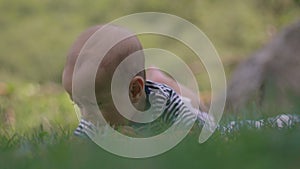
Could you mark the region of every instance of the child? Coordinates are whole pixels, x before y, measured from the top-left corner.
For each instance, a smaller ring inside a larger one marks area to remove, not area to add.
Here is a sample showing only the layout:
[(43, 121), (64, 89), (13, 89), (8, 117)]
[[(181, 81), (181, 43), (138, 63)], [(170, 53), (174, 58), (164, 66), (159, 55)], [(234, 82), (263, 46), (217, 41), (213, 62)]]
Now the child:
[[(186, 88), (177, 84), (175, 80), (167, 76), (162, 72), (155, 68), (144, 71), (144, 65), (145, 59), (142, 52), (133, 62), (127, 65), (125, 72), (133, 72), (138, 70), (142, 70), (132, 78), (128, 87), (130, 93), (124, 93), (129, 95), (130, 100), (135, 109), (142, 111), (147, 111), (151, 106), (152, 110), (148, 112), (155, 117), (160, 117), (149, 124), (160, 123), (164, 123), (169, 125), (181, 122), (189, 125), (197, 119), (202, 126), (208, 114), (200, 112), (203, 105), (199, 104), (198, 97)], [(127, 30), (120, 27), (109, 25), (105, 25), (105, 29), (100, 30), (104, 32), (103, 37), (95, 37), (104, 42), (127, 36), (128, 37), (115, 45), (106, 53), (98, 68), (95, 81), (95, 93), (98, 105), (105, 120), (113, 127), (124, 126), (130, 126), (130, 128), (145, 125), (142, 123), (137, 123), (124, 118), (118, 111), (112, 100), (111, 93), (111, 86), (113, 74), (120, 63), (130, 55), (143, 49), (137, 37)], [(80, 98), (72, 98), (72, 80), (75, 64), (82, 48), (90, 37), (98, 30), (103, 28), (104, 26), (95, 26), (82, 33), (73, 45), (67, 57), (67, 61), (64, 69), (62, 82), (65, 89), (73, 100), (79, 107), (82, 114), (82, 118), (78, 127), (75, 131), (75, 135), (87, 135), (89, 129), (99, 123), (91, 116), (92, 112), (87, 112), (89, 106)], [(184, 93), (183, 97), (189, 98), (196, 111), (191, 111), (183, 101), (179, 93)], [(78, 70), (82, 70), (91, 65), (83, 63), (79, 66)], [(131, 131), (124, 131), (124, 133), (130, 133)], [(125, 94), (120, 92), (120, 95)], [(83, 61), (88, 60), (84, 58)], [(88, 55), (83, 57), (89, 57)]]
[[(81, 50), (87, 41), (97, 30), (102, 29), (102, 36), (96, 37), (96, 41), (101, 41), (100, 45), (104, 46), (108, 43), (121, 37), (128, 37), (113, 46), (105, 55), (98, 67), (95, 82), (95, 93), (98, 105), (104, 118), (111, 126), (116, 127), (123, 126), (123, 134), (135, 135), (136, 129), (147, 124), (142, 123), (138, 123), (125, 118), (118, 111), (113, 101), (111, 91), (112, 78), (116, 69), (122, 61), (135, 52), (142, 50), (142, 47), (137, 37), (127, 30), (116, 26), (106, 25), (104, 30), (102, 26), (96, 26), (89, 29), (82, 33), (73, 45), (67, 57), (67, 61), (64, 68), (62, 83), (65, 89), (69, 94), (73, 101), (79, 106), (82, 116), (80, 123), (75, 131), (75, 135), (84, 136), (91, 134), (94, 130), (101, 122), (97, 121), (94, 112), (90, 108), (89, 101), (85, 100), (85, 93), (86, 87), (83, 79), (80, 83), (80, 91), (81, 95), (74, 97), (72, 91), (74, 68)], [(130, 102), (136, 110), (145, 111), (153, 116), (155, 120), (146, 125), (148, 126), (163, 125), (181, 124), (192, 125), (195, 121), (200, 126), (204, 125), (214, 127), (215, 124), (213, 118), (203, 111), (203, 106), (199, 102), (199, 98), (188, 89), (181, 85), (158, 69), (152, 68), (144, 70), (145, 57), (141, 51), (135, 58), (133, 62), (127, 63), (123, 69), (123, 73), (138, 72), (130, 81), (128, 88), (128, 93), (121, 92), (117, 95), (129, 95)], [(283, 114), (263, 120), (251, 120), (233, 121), (224, 126), (216, 126), (219, 131), (226, 133), (242, 127), (260, 128), (264, 126), (269, 126), (281, 128), (284, 127), (290, 127), (300, 122), (299, 115)], [(77, 70), (84, 72), (81, 76), (85, 76), (90, 73), (87, 68), (93, 65), (89, 63), (89, 57), (94, 54), (99, 55), (91, 50), (81, 59), (82, 63), (78, 65)], [(183, 97), (191, 100), (190, 105), (183, 101)], [(97, 52), (106, 52), (96, 49)], [(152, 131), (154, 134), (158, 131)], [(101, 47), (95, 46), (101, 49)]]

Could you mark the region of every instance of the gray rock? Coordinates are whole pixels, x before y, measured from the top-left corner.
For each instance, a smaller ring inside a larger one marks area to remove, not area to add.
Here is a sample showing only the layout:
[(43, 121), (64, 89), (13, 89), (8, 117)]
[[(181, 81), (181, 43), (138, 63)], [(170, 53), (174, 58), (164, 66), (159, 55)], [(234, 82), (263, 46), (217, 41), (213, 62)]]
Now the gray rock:
[(266, 107), (266, 104), (280, 108), (282, 110), (291, 110), (292, 107), (295, 107), (296, 102), (295, 97), (300, 98), (300, 21), (285, 28), (266, 45), (244, 61), (239, 64), (233, 74), (228, 86), (227, 105), (227, 109), (236, 111), (246, 107), (247, 105), (255, 103), (256, 106), (262, 107)]

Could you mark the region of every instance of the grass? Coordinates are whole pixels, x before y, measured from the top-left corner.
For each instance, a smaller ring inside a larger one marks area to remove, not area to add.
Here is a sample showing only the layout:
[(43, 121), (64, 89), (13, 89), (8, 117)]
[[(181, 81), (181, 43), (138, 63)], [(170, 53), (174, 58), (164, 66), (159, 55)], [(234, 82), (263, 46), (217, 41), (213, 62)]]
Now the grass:
[[(0, 96), (1, 105), (0, 114), (6, 113), (8, 106), (15, 112), (15, 120), (14, 124), (6, 125), (2, 124), (0, 132), (0, 169), (15, 169), (28, 168), (32, 169), (47, 168), (65, 169), (70, 168), (74, 169), (79, 168), (122, 168), (127, 169), (143, 168), (147, 169), (160, 168), (168, 169), (187, 168), (247, 168), (251, 169), (255, 168), (262, 169), (268, 168), (277, 169), (286, 168), (288, 169), (299, 168), (300, 137), (299, 124), (291, 128), (281, 129), (272, 128), (267, 126), (261, 129), (247, 129), (247, 126), (231, 133), (225, 133), (215, 132), (211, 138), (203, 144), (198, 144), (198, 137), (200, 132), (196, 129), (190, 134), (179, 144), (171, 150), (165, 153), (155, 157), (143, 159), (132, 159), (120, 157), (107, 152), (89, 140), (81, 139), (73, 136), (73, 131), (78, 123), (73, 107), (68, 97), (59, 86), (52, 84), (40, 85), (29, 83), (17, 83), (5, 85), (7, 91), (5, 95)], [(247, 118), (253, 118), (268, 117), (262, 111), (255, 107), (250, 110), (245, 110), (238, 115), (228, 114), (224, 114), (222, 123), (226, 123), (231, 120)]]
[(177, 146), (171, 150), (161, 155), (155, 157), (144, 159), (131, 159), (119, 157), (111, 154), (89, 141), (76, 138), (71, 134), (72, 130), (69, 128), (57, 128), (50, 131), (46, 131), (41, 127), (23, 135), (16, 134), (9, 136), (2, 134), (0, 137), (1, 150), (0, 148), (0, 163), (2, 169), (11, 168), (60, 168), (64, 169), (69, 168), (150, 168), (213, 168), (270, 168), (274, 169), (278, 168), (298, 168), (300, 164), (299, 159), (300, 146), (299, 141), (300, 137), (299, 126), (295, 126), (294, 128), (281, 130), (267, 128), (259, 130), (242, 129), (228, 135), (223, 135), (217, 132), (204, 144), (197, 144), (197, 137), (200, 132), (195, 132), (187, 137)]

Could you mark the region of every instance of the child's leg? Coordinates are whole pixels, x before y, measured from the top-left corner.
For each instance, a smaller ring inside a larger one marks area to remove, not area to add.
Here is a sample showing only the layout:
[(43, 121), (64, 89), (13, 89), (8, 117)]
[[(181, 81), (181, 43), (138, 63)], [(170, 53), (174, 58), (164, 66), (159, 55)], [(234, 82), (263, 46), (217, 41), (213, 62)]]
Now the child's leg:
[(270, 117), (266, 119), (256, 120), (248, 120), (232, 121), (227, 124), (228, 125), (223, 126), (219, 126), (218, 130), (219, 129), (222, 133), (229, 133), (231, 132), (240, 130), (242, 128), (260, 129), (263, 127), (282, 128), (289, 128), (294, 126), (295, 125), (300, 123), (300, 116), (296, 114), (281, 114), (274, 117)]

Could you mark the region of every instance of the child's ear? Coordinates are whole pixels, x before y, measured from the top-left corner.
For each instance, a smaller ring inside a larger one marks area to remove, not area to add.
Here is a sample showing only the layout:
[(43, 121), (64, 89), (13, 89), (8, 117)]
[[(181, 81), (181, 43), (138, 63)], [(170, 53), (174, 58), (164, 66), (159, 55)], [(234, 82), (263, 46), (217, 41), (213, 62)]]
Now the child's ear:
[(142, 95), (143, 95), (144, 89), (144, 80), (143, 78), (139, 76), (135, 76), (131, 81), (129, 87), (129, 96), (132, 102), (133, 103), (137, 103)]

